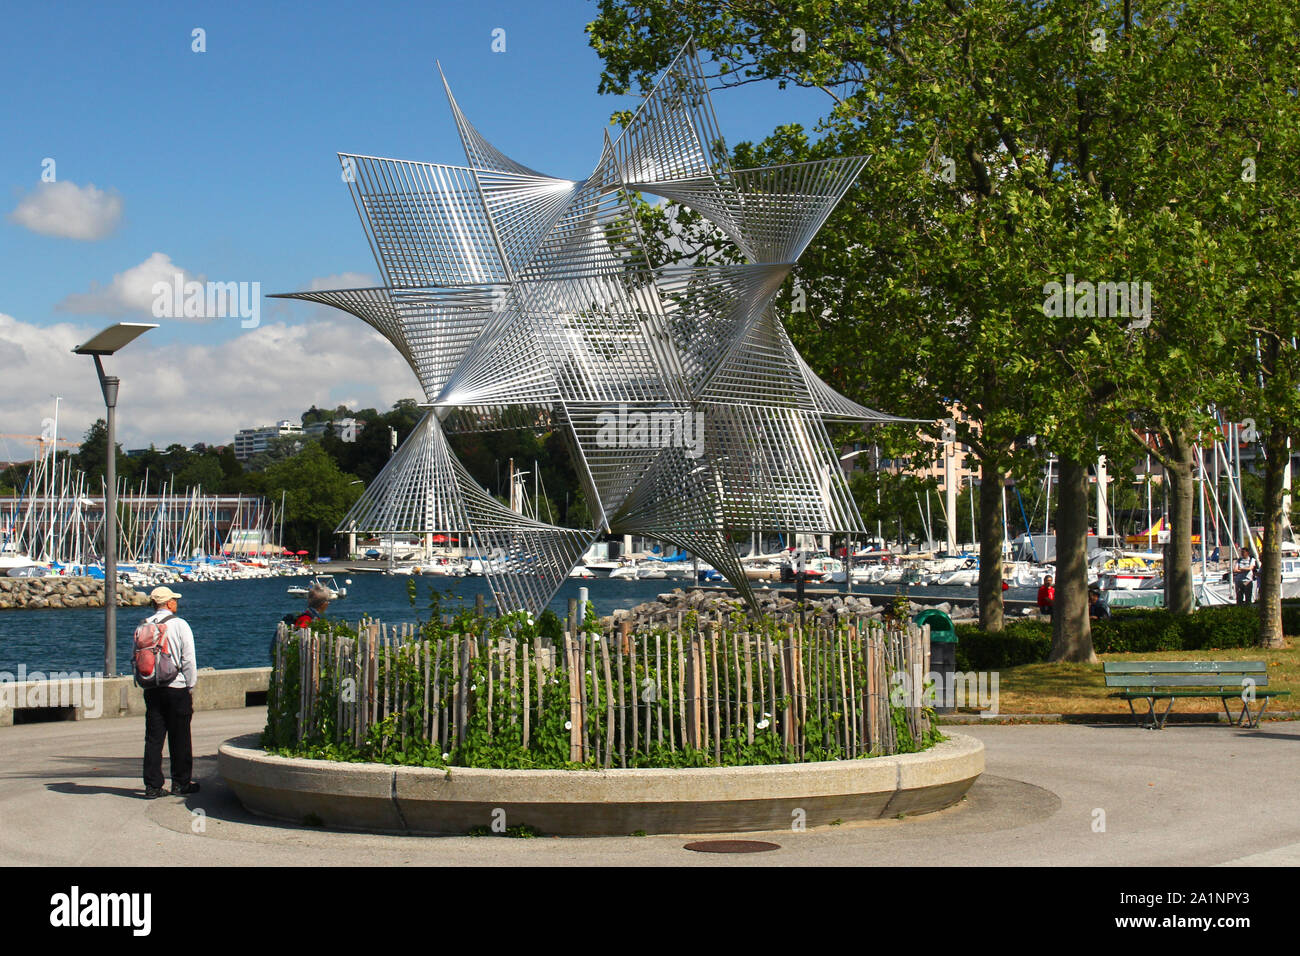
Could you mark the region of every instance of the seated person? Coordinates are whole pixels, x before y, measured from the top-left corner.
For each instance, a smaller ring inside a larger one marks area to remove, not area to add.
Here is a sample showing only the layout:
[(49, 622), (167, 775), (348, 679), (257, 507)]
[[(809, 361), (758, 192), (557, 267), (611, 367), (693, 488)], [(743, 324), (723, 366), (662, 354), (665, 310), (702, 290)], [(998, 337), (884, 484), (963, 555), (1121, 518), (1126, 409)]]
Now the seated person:
[(1090, 618), (1099, 619), (1109, 619), (1111, 615), (1107, 604), (1101, 600), (1100, 591), (1094, 587), (1089, 589), (1089, 614)]
[(1054, 585), (1054, 578), (1050, 575), (1046, 575), (1039, 589), (1037, 595), (1037, 604), (1039, 611), (1047, 617), (1051, 617), (1054, 601), (1055, 592)]

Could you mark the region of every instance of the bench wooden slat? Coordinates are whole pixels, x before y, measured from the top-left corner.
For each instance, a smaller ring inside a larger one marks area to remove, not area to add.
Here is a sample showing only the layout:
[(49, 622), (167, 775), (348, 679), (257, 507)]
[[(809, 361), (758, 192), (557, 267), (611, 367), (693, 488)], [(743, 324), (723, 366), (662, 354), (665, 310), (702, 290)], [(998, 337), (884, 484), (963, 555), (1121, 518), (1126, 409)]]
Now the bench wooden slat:
[[(1147, 727), (1162, 730), (1176, 698), (1219, 698), (1228, 717), (1233, 723), (1257, 728), (1270, 700), (1275, 697), (1290, 696), (1290, 691), (1266, 691), (1268, 679), (1265, 661), (1129, 661), (1125, 662), (1104, 662), (1105, 685), (1109, 688), (1132, 688), (1112, 693), (1107, 696), (1128, 701), (1135, 717)], [(1242, 700), (1241, 714), (1233, 719), (1228, 702), (1234, 698)], [(1133, 704), (1139, 700), (1147, 702), (1147, 713), (1141, 715)], [(1168, 700), (1168, 706), (1161, 712), (1156, 707), (1157, 700)], [(1250, 713), (1250, 701), (1259, 701), (1258, 713)]]
[(1105, 681), (1106, 687), (1203, 687), (1242, 688), (1251, 684), (1258, 688), (1267, 687), (1269, 677), (1265, 674), (1247, 675), (1239, 679), (1229, 675), (1207, 673), (1203, 674), (1129, 675), (1106, 675)]
[(1199, 673), (1246, 674), (1265, 673), (1267, 664), (1262, 661), (1130, 661), (1128, 662), (1104, 662), (1104, 674), (1195, 674)]
[[(1218, 693), (1202, 691), (1181, 691), (1173, 690), (1163, 691), (1153, 690), (1149, 692), (1137, 691), (1125, 691), (1113, 693), (1107, 696), (1117, 699), (1146, 699), (1152, 697), (1158, 699), (1190, 697), (1221, 697), (1229, 699), (1241, 699), (1241, 689), (1231, 688)], [(1284, 696), (1290, 696), (1290, 691), (1282, 690), (1261, 690), (1254, 695), (1258, 698), (1270, 698)]]

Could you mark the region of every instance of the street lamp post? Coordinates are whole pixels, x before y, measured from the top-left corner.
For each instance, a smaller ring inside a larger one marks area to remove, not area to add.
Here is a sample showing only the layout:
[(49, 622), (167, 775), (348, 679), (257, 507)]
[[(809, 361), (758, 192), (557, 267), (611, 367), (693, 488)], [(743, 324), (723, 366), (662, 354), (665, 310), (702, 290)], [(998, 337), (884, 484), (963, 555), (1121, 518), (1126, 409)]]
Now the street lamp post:
[(139, 323), (118, 323), (105, 329), (84, 344), (73, 350), (75, 354), (89, 355), (93, 357), (106, 408), (106, 433), (105, 544), (104, 560), (105, 576), (105, 677), (115, 674), (116, 658), (115, 640), (116, 634), (117, 568), (116, 513), (115, 413), (120, 383), (119, 377), (106, 375), (101, 360), (102, 356), (111, 355), (157, 324)]

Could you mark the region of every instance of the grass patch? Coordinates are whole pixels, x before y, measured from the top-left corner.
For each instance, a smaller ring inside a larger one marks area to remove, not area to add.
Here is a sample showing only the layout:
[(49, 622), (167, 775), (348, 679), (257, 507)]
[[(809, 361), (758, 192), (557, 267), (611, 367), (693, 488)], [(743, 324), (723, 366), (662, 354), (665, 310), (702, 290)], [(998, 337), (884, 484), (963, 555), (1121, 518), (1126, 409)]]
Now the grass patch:
[[(1058, 713), (1128, 713), (1127, 701), (1109, 699), (1101, 665), (1033, 663), (1000, 670), (999, 709), (1001, 714)], [(1290, 690), (1292, 697), (1270, 702), (1270, 709), (1291, 709), (1297, 706), (1296, 698), (1300, 695), (1300, 649), (1295, 638), (1287, 638), (1284, 649), (1243, 648), (1099, 654), (1103, 661), (1112, 662), (1151, 660), (1263, 660), (1267, 663), (1268, 690)], [(1222, 712), (1222, 705), (1217, 698), (1182, 698), (1175, 703), (1175, 711), (1187, 713)]]
[(494, 830), (490, 825), (478, 825), (471, 827), (467, 834), (474, 837), (489, 836), (498, 836), (510, 838), (525, 839), (535, 838), (542, 835), (540, 830), (527, 824), (521, 824), (508, 827), (500, 831)]

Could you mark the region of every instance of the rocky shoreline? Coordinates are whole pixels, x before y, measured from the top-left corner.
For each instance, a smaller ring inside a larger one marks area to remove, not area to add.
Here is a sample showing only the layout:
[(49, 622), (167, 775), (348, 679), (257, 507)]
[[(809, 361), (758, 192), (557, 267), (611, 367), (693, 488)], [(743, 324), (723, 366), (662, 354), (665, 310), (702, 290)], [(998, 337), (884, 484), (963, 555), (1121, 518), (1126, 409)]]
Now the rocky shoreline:
[[(80, 608), (104, 607), (104, 581), (89, 577), (51, 577), (30, 578), (0, 577), (0, 610)], [(118, 583), (117, 606), (135, 607), (147, 605), (149, 600), (147, 595)]]
[[(694, 611), (700, 619), (714, 619), (720, 614), (725, 618), (743, 605), (738, 597), (697, 590), (685, 591), (678, 587), (672, 591), (659, 594), (656, 601), (644, 603), (629, 609), (620, 609), (601, 621), (613, 625), (629, 620), (634, 627), (675, 625), (679, 615)], [(805, 599), (806, 613), (816, 617), (860, 616), (879, 617), (894, 602), (878, 598), (874, 602), (866, 596), (838, 594), (825, 596), (809, 596)], [(756, 595), (764, 615), (778, 618), (798, 615), (798, 606), (795, 600), (775, 592), (760, 592)], [(949, 602), (922, 604), (909, 601), (909, 615), (913, 616), (928, 608), (935, 608), (950, 615), (954, 622), (972, 622), (978, 617), (975, 608), (968, 605), (955, 605)]]

